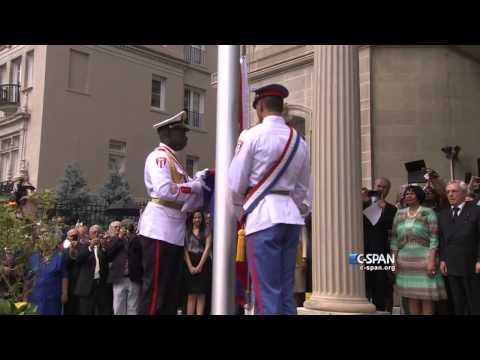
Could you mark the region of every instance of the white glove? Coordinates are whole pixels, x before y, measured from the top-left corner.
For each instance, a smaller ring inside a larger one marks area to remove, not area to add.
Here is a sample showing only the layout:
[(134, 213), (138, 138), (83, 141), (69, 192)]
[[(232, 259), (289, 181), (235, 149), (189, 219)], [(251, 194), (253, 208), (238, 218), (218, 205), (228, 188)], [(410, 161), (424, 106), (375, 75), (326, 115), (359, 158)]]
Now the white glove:
[(211, 190), (205, 183), (202, 178), (197, 178), (199, 179), (195, 179), (191, 184), (192, 192), (196, 194), (203, 194), (203, 189), (208, 190), (206, 191), (211, 191)]
[(197, 171), (194, 176), (194, 178), (195, 180), (200, 179), (200, 178), (204, 180), (208, 174), (209, 173), (209, 169), (207, 168), (200, 171)]
[(189, 197), (182, 207), (181, 211), (184, 212), (190, 212), (197, 209), (201, 208), (203, 204), (203, 195), (199, 195), (195, 194), (194, 195)]

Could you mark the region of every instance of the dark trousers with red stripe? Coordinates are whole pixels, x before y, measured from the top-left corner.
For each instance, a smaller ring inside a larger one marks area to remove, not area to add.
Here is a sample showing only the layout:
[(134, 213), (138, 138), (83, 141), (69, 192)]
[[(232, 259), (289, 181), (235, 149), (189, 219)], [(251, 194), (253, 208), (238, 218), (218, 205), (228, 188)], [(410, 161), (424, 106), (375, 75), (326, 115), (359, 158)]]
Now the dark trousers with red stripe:
[(183, 247), (174, 245), (167, 242), (146, 237), (140, 235), (140, 240), (142, 247), (143, 281), (143, 287), (141, 296), (139, 313), (142, 315), (176, 315), (179, 302), (180, 283), (182, 279), (182, 268), (184, 251)]

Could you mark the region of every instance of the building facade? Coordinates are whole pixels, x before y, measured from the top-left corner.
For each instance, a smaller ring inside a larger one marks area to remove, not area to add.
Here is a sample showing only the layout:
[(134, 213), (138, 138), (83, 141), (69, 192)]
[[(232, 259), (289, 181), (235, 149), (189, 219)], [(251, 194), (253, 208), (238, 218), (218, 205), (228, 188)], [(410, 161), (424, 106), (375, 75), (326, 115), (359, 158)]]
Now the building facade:
[[(436, 169), (444, 179), (449, 179), (450, 173), (449, 162), (442, 151), (441, 147), (458, 145), (462, 148), (455, 169), (455, 178), (463, 179), (467, 172), (478, 174), (477, 161), (480, 156), (480, 148), (477, 135), (480, 131), (480, 104), (478, 100), (480, 85), (480, 46), (361, 46), (359, 52), (360, 105), (361, 117), (361, 150), (362, 184), (369, 187), (376, 176), (385, 176), (391, 179), (393, 188), (388, 200), (394, 201), (398, 188), (407, 182), (407, 174), (404, 166), (405, 162), (424, 159), (427, 166)], [(286, 99), (287, 105), (286, 116), (288, 120), (303, 123), (306, 139), (310, 142), (312, 123), (312, 101), (315, 84), (313, 80), (314, 54), (313, 45), (246, 45), (244, 52), (249, 63), (250, 87), (257, 87), (273, 82), (282, 84), (290, 90), (290, 96)], [(257, 120), (252, 110), (250, 118), (252, 125)]]
[[(360, 195), (361, 186), (371, 187), (374, 177), (385, 176), (391, 179), (393, 188), (389, 200), (394, 202), (399, 186), (408, 182), (404, 162), (422, 159), (445, 179), (450, 177), (449, 161), (441, 149), (446, 146), (458, 146), (462, 148), (455, 171), (455, 178), (463, 179), (466, 172), (477, 173), (480, 154), (477, 138), (480, 129), (478, 97), (480, 82), (480, 46), (362, 46), (348, 45), (248, 45), (243, 48), (250, 65), (249, 73), (250, 85), (255, 88), (273, 82), (285, 85), (290, 90), (285, 118), (302, 126), (311, 151), (313, 186), (312, 239), (312, 295), (301, 310), (300, 314), (374, 313), (375, 307), (366, 300), (364, 275), (358, 267), (352, 267), (347, 260), (348, 254), (363, 252), (362, 214)], [(255, 124), (255, 116), (251, 113), (251, 125)]]
[(28, 171), (30, 183), (41, 189), (54, 187), (68, 162), (77, 161), (93, 192), (104, 183), (111, 169), (116, 168), (126, 177), (134, 197), (141, 199), (146, 197), (143, 181), (144, 162), (147, 155), (158, 143), (158, 137), (152, 125), (184, 109), (189, 110), (189, 144), (179, 155), (190, 174), (202, 168), (214, 166), (215, 139), (216, 93), (210, 84), (211, 73), (216, 70), (217, 54), (216, 46), (196, 45), (0, 45), (0, 181), (12, 180), (23, 169)]

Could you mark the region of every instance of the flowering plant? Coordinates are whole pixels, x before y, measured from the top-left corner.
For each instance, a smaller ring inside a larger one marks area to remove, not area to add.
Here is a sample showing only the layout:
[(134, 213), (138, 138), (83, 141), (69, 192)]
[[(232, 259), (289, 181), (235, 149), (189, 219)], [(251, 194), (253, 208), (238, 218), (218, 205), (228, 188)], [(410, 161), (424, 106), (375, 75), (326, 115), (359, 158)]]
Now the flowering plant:
[(55, 225), (48, 219), (48, 214), (54, 203), (54, 197), (52, 191), (46, 190), (40, 193), (34, 193), (19, 206), (7, 200), (0, 201), (0, 314), (30, 314), (35, 312), (35, 306), (23, 302), (28, 296), (28, 281), (31, 277), (29, 270), (29, 262), (33, 252), (38, 252), (47, 257), (54, 253), (61, 240), (59, 235), (55, 230)]

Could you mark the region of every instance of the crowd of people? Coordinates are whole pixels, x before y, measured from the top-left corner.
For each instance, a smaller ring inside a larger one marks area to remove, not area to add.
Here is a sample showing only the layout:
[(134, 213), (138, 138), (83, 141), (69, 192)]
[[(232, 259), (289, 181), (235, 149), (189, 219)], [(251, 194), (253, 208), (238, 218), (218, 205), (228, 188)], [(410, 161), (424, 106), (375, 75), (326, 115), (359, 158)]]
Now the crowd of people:
[[(386, 201), (391, 185), (387, 178), (375, 179), (373, 192), (362, 188), (363, 203), (364, 209), (371, 205), (373, 200), (382, 210), (379, 220), (373, 223), (364, 215), (364, 243), (365, 253), (375, 253), (384, 255), (393, 254), (395, 261), (393, 270), (365, 271), (367, 298), (374, 303), (379, 311), (392, 312), (395, 288), (400, 297), (403, 314), (419, 315), (446, 314), (480, 314), (480, 199), (478, 191), (480, 183), (479, 178), (475, 177), (468, 184), (459, 180), (451, 181), (446, 184), (433, 169), (426, 169), (426, 184), (410, 184), (403, 186), (397, 196), (397, 202), (394, 206)], [(372, 199), (372, 194), (380, 198)]]
[[(388, 178), (377, 178), (374, 183), (374, 190), (381, 193), (378, 203), (383, 213), (375, 226), (364, 216), (364, 253), (393, 254), (396, 260), (395, 271), (365, 271), (367, 297), (374, 303), (379, 311), (393, 312), (394, 287), (400, 296), (404, 314), (479, 314), (480, 274), (478, 238), (480, 234), (480, 198), (472, 189), (472, 185), (457, 180), (444, 184), (432, 170), (432, 180), (422, 187), (414, 184), (403, 187), (394, 206), (386, 201), (391, 186)], [(30, 271), (27, 284), (26, 299), (36, 305), (38, 314), (61, 315), (137, 315), (142, 293), (142, 247), (133, 220), (113, 221), (105, 232), (100, 226), (78, 223), (67, 231), (57, 249), (47, 254), (35, 253), (30, 260)], [(181, 269), (180, 297), (177, 304), (177, 313), (203, 315), (209, 312), (212, 272), (212, 230), (210, 226), (210, 214), (198, 210), (187, 217), (184, 251)], [(309, 227), (303, 227), (296, 255), (295, 292), (297, 305), (301, 306), (312, 285), (308, 270), (312, 258), (306, 254), (310, 244)], [(372, 200), (367, 190), (363, 189), (364, 208), (370, 205)], [(460, 208), (465, 217), (460, 218), (461, 213), (450, 213)], [(62, 218), (57, 218), (58, 225), (62, 225)]]
[[(98, 225), (88, 226), (82, 223), (78, 223), (66, 231), (65, 237), (55, 250), (43, 253), (39, 251), (34, 253), (30, 260), (28, 279), (25, 289), (25, 300), (37, 305), (37, 314), (44, 315), (138, 315), (142, 294), (142, 280), (143, 274), (142, 249), (134, 222), (128, 219), (111, 222), (107, 230)], [(185, 244), (184, 260), (181, 267), (178, 271), (181, 275), (181, 295), (178, 300), (177, 308), (179, 313), (191, 315), (203, 315), (207, 311), (211, 282), (211, 260), (212, 238), (209, 222), (210, 216), (201, 211), (196, 211), (188, 217)]]

